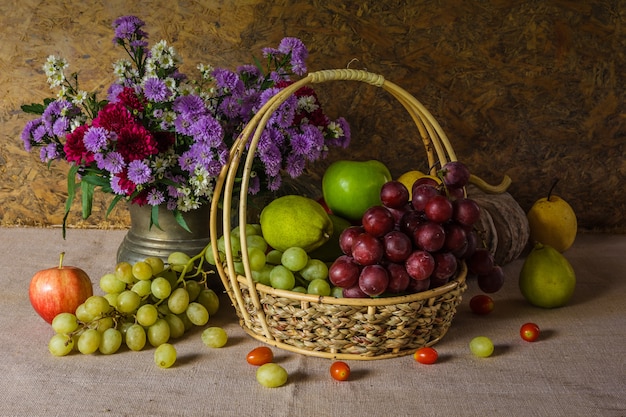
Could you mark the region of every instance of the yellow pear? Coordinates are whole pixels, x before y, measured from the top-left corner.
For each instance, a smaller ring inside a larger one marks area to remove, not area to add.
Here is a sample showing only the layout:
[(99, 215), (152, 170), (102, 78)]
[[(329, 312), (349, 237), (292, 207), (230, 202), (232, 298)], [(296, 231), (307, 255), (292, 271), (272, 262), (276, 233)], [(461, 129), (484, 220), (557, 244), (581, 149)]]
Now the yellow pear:
[(556, 180), (549, 192), (548, 196), (540, 199), (535, 202), (527, 214), (529, 225), (531, 242), (538, 242), (552, 247), (562, 253), (572, 246), (577, 233), (577, 219), (574, 211), (570, 205), (562, 198), (552, 193)]
[(409, 199), (413, 198), (412, 197), (412, 191), (413, 185), (417, 179), (424, 177), (432, 178), (439, 183), (441, 183), (441, 179), (435, 176), (429, 175), (422, 172), (418, 170), (414, 170), (403, 173), (397, 180), (405, 185), (409, 192)]

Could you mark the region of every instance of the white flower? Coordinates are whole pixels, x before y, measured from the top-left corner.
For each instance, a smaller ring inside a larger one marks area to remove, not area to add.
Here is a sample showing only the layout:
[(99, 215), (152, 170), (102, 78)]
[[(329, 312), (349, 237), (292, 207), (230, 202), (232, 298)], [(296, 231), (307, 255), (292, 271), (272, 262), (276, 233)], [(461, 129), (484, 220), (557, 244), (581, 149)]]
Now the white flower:
[(315, 103), (315, 97), (311, 96), (303, 96), (298, 98), (298, 101), (297, 105), (298, 109), (311, 113), (318, 109), (319, 107), (320, 106)]

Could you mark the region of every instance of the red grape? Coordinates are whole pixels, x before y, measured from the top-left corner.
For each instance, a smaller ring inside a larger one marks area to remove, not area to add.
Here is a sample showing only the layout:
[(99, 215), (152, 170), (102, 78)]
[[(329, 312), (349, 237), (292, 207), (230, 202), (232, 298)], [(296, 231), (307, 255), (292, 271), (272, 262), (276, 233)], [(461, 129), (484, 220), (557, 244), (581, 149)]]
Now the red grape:
[(386, 259), (392, 262), (402, 262), (406, 260), (413, 250), (411, 240), (407, 235), (400, 231), (391, 231), (384, 236), (383, 239), (384, 252)]
[(429, 199), (425, 206), (424, 211), (426, 218), (436, 223), (440, 223), (441, 224), (446, 222), (452, 218), (453, 211), (453, 207), (452, 203), (446, 196), (440, 195), (436, 195)]
[(435, 264), (435, 268), (432, 275), (432, 278), (446, 282), (454, 275), (457, 269), (457, 260), (455, 256), (449, 252), (441, 252), (434, 254)]
[(407, 288), (408, 293), (416, 293), (428, 290), (430, 287), (431, 281), (430, 277), (425, 279), (419, 280), (411, 279)]
[(413, 183), (412, 188), (412, 192), (413, 192), (415, 188), (421, 185), (429, 185), (435, 187), (435, 188), (439, 186), (439, 183), (434, 179), (430, 177), (420, 177)]
[(481, 274), (477, 276), (477, 282), (479, 287), (483, 292), (488, 293), (494, 293), (500, 290), (504, 283), (504, 278), (505, 278), (503, 269), (500, 266), (496, 265), (489, 272), (485, 274)]
[(454, 209), (453, 214), (453, 219), (457, 222), (465, 226), (471, 227), (473, 225), (480, 219), (480, 208), (478, 204), (473, 200), (468, 198), (462, 198), (454, 201), (453, 204)]
[(423, 280), (429, 278), (435, 269), (435, 259), (429, 252), (421, 250), (417, 250), (410, 255), (405, 262), (405, 267), (409, 275), (415, 280)]
[(398, 209), (406, 205), (409, 200), (409, 192), (405, 185), (399, 181), (394, 180), (386, 183), (382, 185), (380, 197), (381, 201), (386, 207)]
[(343, 288), (342, 293), (343, 297), (346, 298), (367, 298), (368, 296), (367, 294), (362, 291), (357, 283), (351, 287)]
[(440, 172), (442, 177), (443, 182), (447, 187), (452, 188), (460, 188), (465, 186), (468, 184), (470, 176), (470, 172), (466, 165), (459, 161), (451, 161), (444, 164)]
[(359, 286), (363, 292), (370, 296), (374, 297), (382, 294), (386, 290), (389, 283), (389, 279), (387, 271), (382, 265), (368, 265), (363, 268), (359, 277)]
[(467, 233), (463, 227), (456, 223), (447, 223), (444, 227), (445, 235), (444, 248), (449, 251), (454, 252), (460, 251), (465, 248), (466, 248), (468, 243), (467, 238)]
[(328, 272), (329, 280), (333, 285), (344, 288), (353, 286), (357, 283), (360, 272), (360, 267), (355, 263), (351, 257), (343, 255), (336, 259), (330, 267)]
[(384, 254), (384, 249), (381, 241), (375, 237), (367, 233), (361, 233), (354, 239), (352, 247), (352, 257), (359, 265), (371, 265), (379, 263), (382, 259)]
[(360, 226), (351, 226), (343, 230), (339, 237), (339, 245), (343, 253), (347, 255), (352, 255), (352, 247), (354, 238), (364, 232), (364, 229)]
[(455, 188), (448, 187), (446, 190), (448, 198), (453, 201), (465, 198), (466, 194), (465, 193), (465, 188)]
[(469, 271), (477, 275), (484, 275), (488, 273), (493, 269), (494, 265), (494, 257), (488, 249), (484, 248), (477, 248), (469, 259), (468, 258), (467, 264)]
[(480, 315), (484, 315), (488, 314), (492, 312), (494, 308), (494, 303), (492, 298), (487, 295), (483, 294), (479, 294), (471, 298), (469, 305), (471, 310), (476, 314)]
[(391, 293), (399, 293), (404, 292), (408, 288), (410, 281), (413, 281), (406, 270), (405, 266), (402, 264), (394, 263), (390, 263), (386, 265), (389, 278), (389, 282), (388, 284), (387, 291)]
[(431, 222), (428, 222), (418, 225), (413, 234), (413, 241), (418, 248), (431, 252), (439, 251), (443, 246), (445, 242), (445, 232), (442, 226), (439, 224)]
[(381, 237), (392, 230), (395, 225), (395, 219), (388, 209), (382, 206), (372, 206), (366, 210), (362, 217), (362, 226), (365, 231), (366, 232), (375, 237)]
[(419, 224), (420, 225), (426, 221), (423, 215), (419, 212), (412, 210), (408, 210), (403, 216), (401, 220), (399, 225), (399, 229), (403, 232), (408, 235), (412, 235)]
[(426, 205), (431, 198), (440, 194), (435, 186), (425, 184), (413, 188), (413, 193), (411, 202), (414, 209), (418, 211), (424, 211)]

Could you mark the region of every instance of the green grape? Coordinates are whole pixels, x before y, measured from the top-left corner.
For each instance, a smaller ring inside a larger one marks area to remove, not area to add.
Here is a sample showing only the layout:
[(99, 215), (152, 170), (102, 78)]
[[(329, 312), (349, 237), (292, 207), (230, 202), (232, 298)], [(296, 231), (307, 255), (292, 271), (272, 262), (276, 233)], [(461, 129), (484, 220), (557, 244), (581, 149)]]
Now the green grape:
[(270, 286), (271, 285), (270, 280), (270, 273), (271, 271), (274, 267), (274, 265), (266, 263), (266, 265), (259, 271), (251, 271), (253, 280), (264, 285)]
[(309, 284), (307, 289), (307, 293), (310, 294), (325, 296), (329, 296), (331, 293), (331, 289), (330, 285), (327, 280), (317, 279), (313, 279)]
[(182, 271), (187, 264), (191, 260), (190, 256), (182, 252), (177, 251), (169, 254), (168, 259), (168, 263), (171, 265), (172, 269), (179, 272)]
[(271, 286), (277, 289), (290, 290), (295, 286), (295, 278), (293, 272), (281, 265), (277, 265), (271, 270), (270, 275), (270, 280)]
[(255, 232), (253, 233), (247, 233), (250, 235), (254, 234), (258, 235), (262, 235), (262, 231), (261, 226), (259, 223), (254, 223), (250, 224), (247, 224), (247, 227), (253, 228)]
[(83, 354), (91, 354), (97, 351), (101, 342), (102, 334), (95, 329), (88, 328), (79, 336), (77, 344), (78, 350)]
[(202, 304), (195, 302), (191, 302), (188, 306), (186, 310), (186, 314), (189, 319), (194, 325), (199, 326), (203, 326), (207, 323), (209, 319), (209, 315), (207, 310)]
[(491, 356), (494, 350), (494, 346), (492, 341), (487, 337), (483, 336), (479, 336), (474, 338), (470, 341), (469, 347), (472, 353), (477, 356), (485, 358)]
[(174, 290), (171, 294), (168, 300), (167, 304), (171, 312), (175, 314), (180, 314), (186, 311), (189, 301), (189, 294), (185, 288), (180, 287)]
[(153, 325), (149, 326), (147, 332), (148, 340), (151, 345), (155, 347), (159, 346), (169, 341), (170, 335), (170, 329), (168, 324), (165, 319), (161, 318), (156, 321)]
[(144, 261), (137, 261), (132, 267), (132, 272), (134, 277), (138, 280), (148, 280), (152, 278), (153, 274), (152, 268), (150, 264)]
[(78, 328), (79, 324), (76, 316), (71, 313), (65, 312), (57, 315), (53, 319), (51, 324), (52, 328), (56, 333), (61, 334), (66, 334), (70, 333), (74, 331)]
[(78, 320), (82, 322), (88, 323), (94, 320), (96, 316), (93, 316), (87, 312), (85, 305), (85, 303), (81, 303), (77, 308), (74, 314), (75, 314)]
[(259, 383), (263, 386), (268, 388), (272, 388), (279, 387), (285, 384), (288, 378), (288, 374), (286, 370), (282, 367), (275, 363), (271, 362), (262, 365), (257, 369), (256, 374), (256, 378)]
[(307, 281), (311, 281), (315, 279), (319, 279), (326, 280), (328, 277), (328, 266), (322, 261), (318, 259), (309, 259), (305, 267), (299, 271), (300, 275)]
[(138, 323), (143, 326), (151, 326), (157, 321), (158, 317), (158, 311), (156, 307), (152, 304), (144, 304), (137, 310), (136, 314), (136, 318)]
[(128, 348), (134, 351), (139, 351), (143, 349), (146, 343), (147, 338), (146, 333), (144, 329), (141, 325), (137, 324), (131, 324), (128, 328), (125, 333), (125, 342)]
[(117, 308), (117, 300), (119, 293), (108, 293), (104, 295), (104, 298), (106, 298), (110, 306), (114, 308)]
[(92, 295), (86, 299), (84, 303), (86, 312), (88, 314), (95, 318), (96, 317), (106, 314), (110, 311), (111, 307), (107, 299), (102, 296)]
[(107, 273), (100, 278), (99, 285), (102, 290), (106, 293), (118, 293), (126, 289), (126, 283), (118, 279), (114, 273)]
[(170, 282), (166, 278), (162, 277), (155, 277), (151, 282), (151, 293), (158, 299), (162, 300), (166, 298), (171, 294), (172, 288)]
[(115, 272), (116, 277), (121, 281), (127, 284), (132, 284), (135, 280), (132, 271), (132, 265), (127, 262), (121, 262), (116, 265)]
[[(214, 255), (212, 249), (205, 251), (205, 258), (208, 263), (212, 265), (216, 265), (216, 263)], [(225, 253), (221, 251), (218, 251), (219, 256), (220, 260), (220, 263), (223, 263), (225, 261), (226, 257), (225, 258)]]
[(117, 302), (117, 310), (122, 313), (132, 313), (136, 311), (140, 305), (141, 301), (140, 296), (136, 292), (129, 290), (125, 290), (118, 295)]
[(175, 339), (180, 337), (184, 335), (185, 331), (185, 324), (179, 316), (169, 313), (164, 318), (168, 324), (170, 328), (170, 337)]
[(302, 293), (305, 294), (307, 293), (307, 289), (305, 287), (301, 286), (296, 286), (291, 290), (294, 292)]
[(185, 284), (185, 289), (186, 287), (188, 294), (189, 292), (189, 298), (190, 302), (195, 301), (202, 289), (202, 287), (199, 282), (192, 280), (187, 280)]
[(169, 343), (165, 343), (158, 346), (154, 353), (154, 360), (157, 366), (161, 368), (168, 368), (172, 366), (175, 362), (177, 357), (177, 353), (175, 347)]
[(48, 347), (50, 353), (55, 356), (66, 356), (71, 352), (74, 347), (74, 339), (66, 335), (57, 333), (49, 340)]
[(131, 287), (131, 291), (132, 291), (138, 294), (142, 298), (147, 296), (151, 294), (151, 285), (152, 281), (150, 280), (142, 280), (137, 282)]
[(150, 265), (151, 266), (153, 275), (157, 275), (161, 273), (165, 268), (163, 260), (160, 258), (155, 256), (151, 256), (144, 259), (144, 261)]
[(185, 332), (193, 328), (195, 326), (194, 325), (190, 320), (186, 313), (187, 312), (180, 314), (176, 315), (183, 323)]
[(260, 235), (247, 235), (246, 240), (248, 248), (254, 247), (260, 250), (264, 253), (266, 253), (268, 248), (268, 245), (264, 238)]
[(124, 337), (125, 337), (127, 330), (136, 323), (134, 321), (126, 320), (122, 319), (119, 323), (119, 326), (115, 327), (118, 328)]
[(171, 312), (167, 304), (168, 303), (160, 303), (157, 307), (158, 310), (160, 315), (163, 316), (164, 316), (171, 313)]
[(259, 271), (265, 266), (266, 262), (266, 257), (264, 251), (256, 247), (249, 247), (248, 250), (249, 266), (252, 271)]
[(209, 327), (204, 330), (201, 335), (201, 339), (206, 346), (214, 348), (220, 348), (226, 345), (228, 340), (228, 336), (226, 332), (223, 328), (217, 327)]
[(308, 256), (307, 252), (303, 249), (299, 247), (290, 247), (284, 251), (281, 257), (281, 264), (290, 270), (295, 272), (300, 270), (305, 267), (308, 261)]
[(97, 324), (96, 328), (99, 332), (103, 332), (106, 330), (115, 326), (115, 322), (113, 318), (111, 317), (105, 317), (101, 318), (97, 318)]
[(215, 291), (209, 288), (204, 288), (200, 293), (196, 301), (204, 306), (207, 310), (210, 316), (211, 316), (217, 313), (219, 308), (220, 303), (219, 298)]
[(334, 286), (336, 287), (332, 287), (331, 292), (331, 296), (335, 297), (336, 298), (343, 298), (343, 288)]
[(114, 328), (109, 328), (103, 332), (99, 346), (100, 353), (105, 355), (112, 354), (118, 351), (122, 343), (122, 335), (120, 331)]
[(266, 262), (273, 265), (280, 265), (281, 263), (282, 254), (283, 254), (280, 250), (274, 249), (273, 249), (266, 254)]
[(235, 260), (234, 265), (235, 272), (239, 275), (245, 275), (245, 270), (242, 262), (236, 262)]

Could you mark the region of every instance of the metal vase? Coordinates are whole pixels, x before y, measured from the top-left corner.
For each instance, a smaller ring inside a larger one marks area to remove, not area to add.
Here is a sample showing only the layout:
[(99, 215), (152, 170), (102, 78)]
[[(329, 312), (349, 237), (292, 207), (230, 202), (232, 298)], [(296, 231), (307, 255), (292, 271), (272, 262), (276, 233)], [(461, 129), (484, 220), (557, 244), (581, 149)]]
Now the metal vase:
[(151, 205), (140, 206), (135, 204), (130, 204), (129, 209), (131, 226), (120, 246), (117, 253), (117, 262), (128, 262), (132, 264), (145, 259), (147, 257), (156, 256), (166, 261), (169, 254), (175, 251), (183, 252), (191, 256), (198, 255), (210, 242), (210, 231), (209, 227), (210, 205), (206, 204), (197, 209), (182, 213), (190, 232), (179, 225), (172, 213), (164, 206), (159, 206), (159, 216), (158, 220), (160, 228), (154, 225), (150, 226), (151, 212)]

